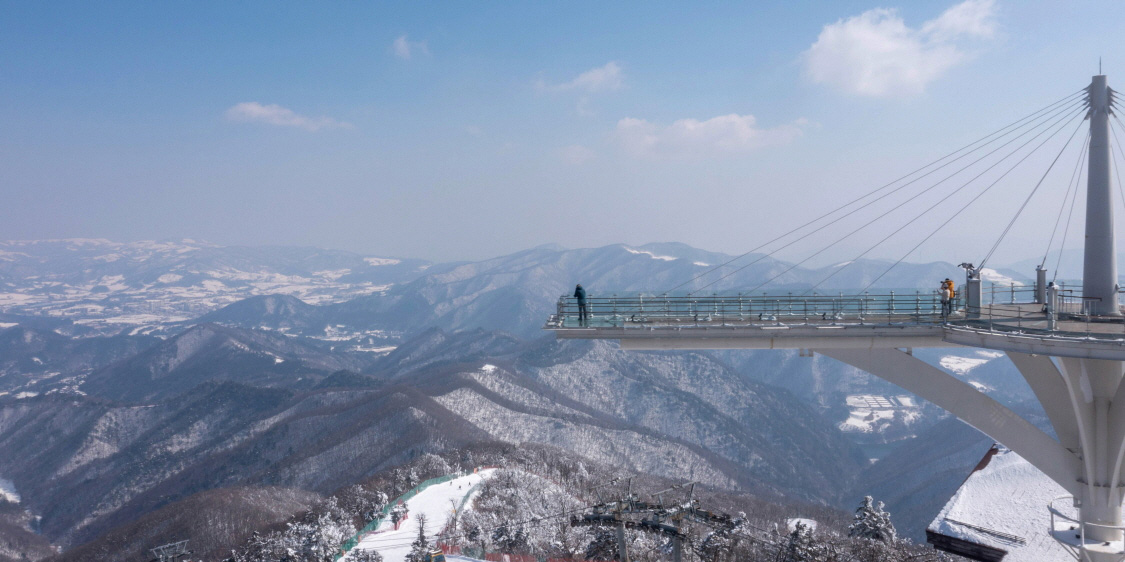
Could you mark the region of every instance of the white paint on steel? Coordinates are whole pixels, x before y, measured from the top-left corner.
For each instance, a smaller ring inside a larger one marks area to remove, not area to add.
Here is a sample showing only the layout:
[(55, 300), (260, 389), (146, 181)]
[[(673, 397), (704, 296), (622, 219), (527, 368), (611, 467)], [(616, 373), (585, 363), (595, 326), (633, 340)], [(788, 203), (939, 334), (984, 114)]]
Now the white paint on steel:
[(1089, 90), (1089, 103), (1090, 138), (1088, 162), (1088, 182), (1083, 279), (1083, 296), (1094, 298), (1090, 303), (1096, 315), (1119, 315), (1117, 288), (1117, 274), (1114, 227), (1114, 203), (1110, 180), (1110, 161), (1111, 157), (1109, 139), (1110, 91), (1104, 74), (1093, 77)]
[(1062, 445), (1069, 450), (1078, 450), (1081, 446), (1078, 423), (1064, 376), (1049, 356), (1027, 354), (1008, 351), (1007, 355), (1026, 380), (1045, 411)]

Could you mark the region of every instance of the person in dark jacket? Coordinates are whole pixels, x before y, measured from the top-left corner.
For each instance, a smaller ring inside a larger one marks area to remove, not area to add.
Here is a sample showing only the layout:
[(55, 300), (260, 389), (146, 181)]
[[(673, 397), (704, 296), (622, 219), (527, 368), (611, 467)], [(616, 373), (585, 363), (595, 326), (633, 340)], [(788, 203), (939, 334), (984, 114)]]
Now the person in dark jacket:
[(578, 283), (573, 296), (577, 299), (579, 314), (579, 326), (588, 325), (588, 314), (586, 296), (586, 292), (582, 285)]

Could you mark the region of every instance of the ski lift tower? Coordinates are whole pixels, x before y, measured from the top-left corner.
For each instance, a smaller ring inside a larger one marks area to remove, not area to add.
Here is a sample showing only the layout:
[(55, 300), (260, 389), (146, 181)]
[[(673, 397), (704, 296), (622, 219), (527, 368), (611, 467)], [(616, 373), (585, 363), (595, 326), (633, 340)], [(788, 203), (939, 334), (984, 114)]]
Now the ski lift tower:
[[(1125, 561), (1122, 513), (1125, 458), (1125, 325), (1119, 305), (1114, 232), (1114, 199), (1110, 183), (1110, 118), (1115, 96), (1103, 75), (1094, 76), (1085, 94), (1090, 132), (1083, 279), (1081, 290), (1041, 286), (1047, 276), (1037, 273), (1037, 291), (1001, 299), (982, 296), (979, 271), (968, 267), (964, 307), (944, 316), (937, 296), (878, 294), (827, 296), (647, 296), (587, 298), (588, 317), (581, 319), (576, 300), (563, 296), (545, 326), (561, 339), (613, 339), (625, 350), (737, 349), (797, 349), (834, 358), (893, 383), (941, 407), (1011, 449), (1064, 488), (1070, 494), (1047, 506), (1059, 523), (1048, 531), (1080, 560), (1094, 562)], [(1046, 413), (1057, 437), (1053, 437), (969, 384), (911, 355), (913, 348), (958, 346), (985, 348), (1005, 352), (1028, 383)]]

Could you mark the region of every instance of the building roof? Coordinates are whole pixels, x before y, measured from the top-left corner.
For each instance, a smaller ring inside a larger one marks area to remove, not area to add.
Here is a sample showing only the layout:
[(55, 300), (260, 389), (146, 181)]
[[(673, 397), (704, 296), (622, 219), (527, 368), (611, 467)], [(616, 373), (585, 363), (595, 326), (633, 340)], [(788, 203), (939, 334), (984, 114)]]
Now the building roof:
[(1055, 498), (1067, 495), (1065, 490), (1017, 454), (995, 445), (984, 457), (927, 528), (927, 541), (939, 548), (978, 560), (1013, 562), (1036, 562), (1046, 560), (1065, 560), (1073, 558), (1069, 551), (1055, 540), (1047, 530), (1052, 526), (1048, 506)]

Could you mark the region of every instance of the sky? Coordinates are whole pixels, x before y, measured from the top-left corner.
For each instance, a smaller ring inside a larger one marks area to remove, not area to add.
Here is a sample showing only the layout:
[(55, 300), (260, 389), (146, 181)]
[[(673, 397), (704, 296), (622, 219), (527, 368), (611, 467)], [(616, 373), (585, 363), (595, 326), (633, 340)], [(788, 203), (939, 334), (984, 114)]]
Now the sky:
[[(737, 255), (1083, 88), (1098, 71), (1125, 79), (1125, 3), (980, 0), (957, 2), (534, 3), (316, 2), (0, 2), (0, 239), (107, 238), (120, 241), (192, 238), (227, 245), (302, 245), (435, 260), (483, 259), (549, 243), (572, 247), (675, 241)], [(861, 256), (918, 261), (979, 261), (1058, 153), (1062, 155), (995, 255), (1001, 263), (1043, 255), (1081, 150), (1083, 131), (1063, 150), (1069, 127), (966, 211), (939, 227), (973, 191), (955, 192), (956, 178), (914, 202), (919, 206), (953, 193), (945, 205), (909, 224), (910, 208), (854, 217), (777, 253), (782, 259), (827, 263)], [(1082, 197), (1066, 245), (1081, 243)], [(851, 237), (846, 234), (870, 218), (871, 226)]]

